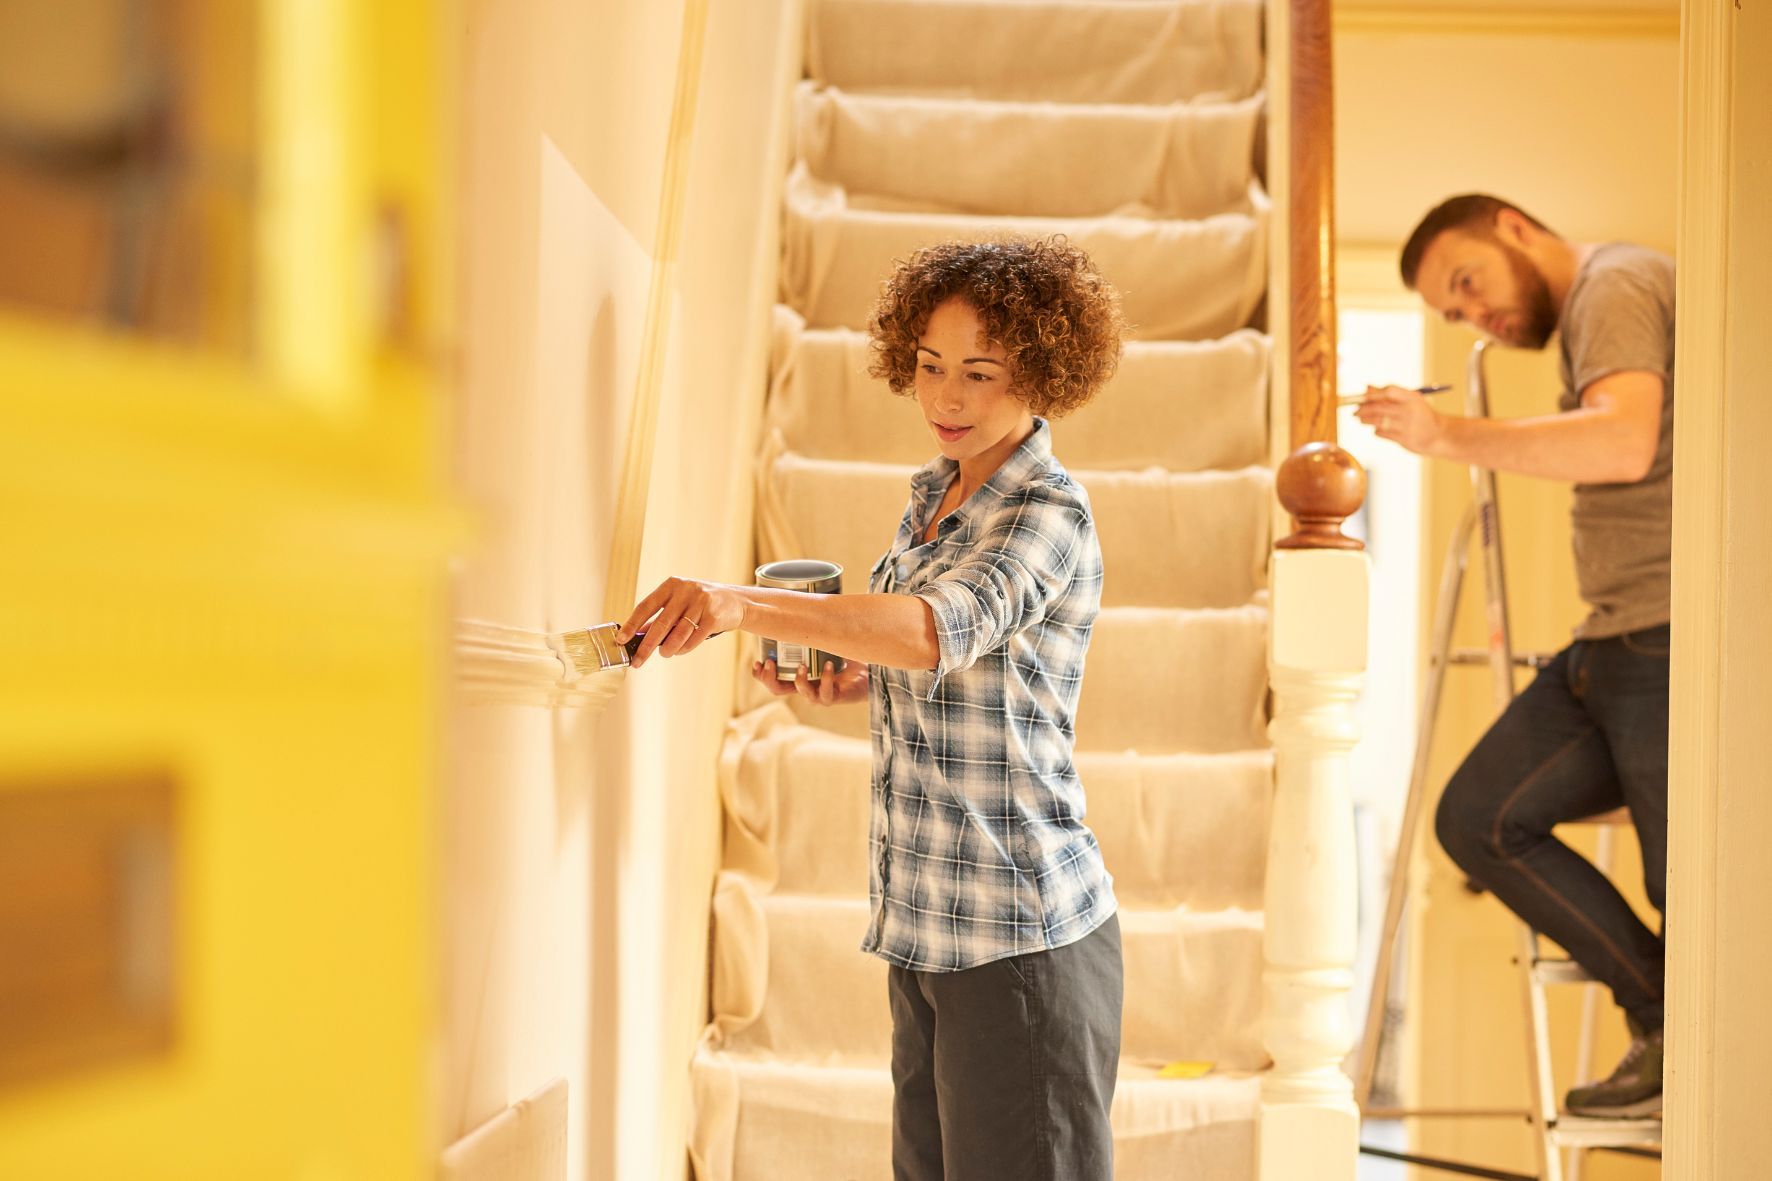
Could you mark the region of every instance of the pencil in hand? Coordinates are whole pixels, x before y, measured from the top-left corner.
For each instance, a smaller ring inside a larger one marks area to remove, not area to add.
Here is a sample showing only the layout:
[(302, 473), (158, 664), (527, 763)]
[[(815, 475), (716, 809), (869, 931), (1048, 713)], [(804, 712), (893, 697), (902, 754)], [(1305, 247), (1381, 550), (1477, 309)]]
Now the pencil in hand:
[[(1365, 394), (1346, 394), (1338, 397), (1338, 406), (1354, 406), (1363, 405), (1367, 399)], [(1432, 395), (1449, 391), (1453, 387), (1448, 384), (1435, 384), (1415, 388), (1414, 392), (1424, 395)]]

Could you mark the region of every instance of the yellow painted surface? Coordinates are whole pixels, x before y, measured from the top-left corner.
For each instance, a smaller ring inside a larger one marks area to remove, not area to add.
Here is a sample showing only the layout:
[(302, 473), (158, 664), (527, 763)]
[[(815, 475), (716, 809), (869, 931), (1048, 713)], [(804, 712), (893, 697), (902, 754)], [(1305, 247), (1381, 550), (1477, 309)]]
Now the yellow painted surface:
[[(312, 321), (300, 301), (269, 301), (275, 331), (340, 362), (329, 367), (253, 366), (14, 317), (0, 324), (0, 792), (31, 787), (47, 778), (163, 769), (176, 784), (176, 1022), (168, 1054), (49, 1078), (0, 1092), (0, 1178), (396, 1179), (430, 1174), (436, 1001), (436, 812), (445, 627), (444, 560), (463, 532), (441, 482), (434, 346), (440, 339), (439, 134), (445, 123), (434, 6), (416, 1), (334, 9), (368, 53), (348, 77), (304, 76), (305, 95), (337, 86), (344, 102), (289, 106), (264, 134), (360, 143), (339, 164), (279, 197), (296, 221), (321, 206), (348, 227), (302, 262), (309, 290), (362, 291), (369, 228), (389, 208), (409, 226), (407, 276), (396, 317), (371, 315), (375, 292)], [(266, 30), (298, 28), (310, 6), (270, 2)], [(290, 280), (290, 269), (266, 261), (260, 294)], [(272, 58), (292, 42), (271, 37), (260, 48)]]

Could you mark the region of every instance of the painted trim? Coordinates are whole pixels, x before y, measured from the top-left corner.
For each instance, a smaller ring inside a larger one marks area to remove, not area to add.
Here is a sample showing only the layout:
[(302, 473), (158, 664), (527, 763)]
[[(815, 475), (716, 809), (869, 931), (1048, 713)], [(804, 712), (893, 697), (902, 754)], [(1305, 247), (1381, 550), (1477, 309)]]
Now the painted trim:
[(539, 1091), (511, 1105), (444, 1150), (439, 1163), (438, 1181), (497, 1181), (517, 1177), (540, 1181), (564, 1181), (568, 1174), (568, 1082), (556, 1077)]
[(1725, 389), (1729, 343), (1728, 300), (1735, 35), (1726, 0), (1684, 0), (1682, 50), (1681, 175), (1678, 236), (1676, 379), (1672, 615), (1680, 640), (1671, 663), (1669, 781), (1681, 786), (1670, 798), (1669, 861), (1668, 1053), (1665, 1167), (1669, 1177), (1727, 1177), (1720, 1147), (1716, 1099), (1719, 884), (1718, 878), (1721, 722), (1719, 701), (1723, 664), (1727, 494), (1726, 400), (1713, 392)]
[(619, 669), (577, 682), (566, 679), (566, 668), (544, 632), (473, 619), (457, 619), (453, 648), (454, 677), (464, 703), (526, 705), (545, 708), (591, 706), (604, 704), (619, 685)]
[(708, 9), (707, 0), (686, 0), (677, 67), (676, 88), (667, 136), (658, 230), (655, 240), (640, 360), (615, 513), (615, 527), (605, 593), (605, 616), (613, 618), (638, 599), (638, 579), (653, 461), (659, 404), (663, 396), (677, 257), (683, 230), (689, 160), (699, 99)]
[(488, 698), (527, 704), (548, 705), (553, 691), (565, 672), (559, 659), (547, 645), (544, 633), (477, 620), (457, 620), (454, 647), (456, 679), (466, 694), (479, 701)]
[(1439, 4), (1405, 3), (1394, 0), (1342, 0), (1334, 6), (1334, 29), (1337, 34), (1401, 34), (1447, 36), (1528, 36), (1545, 37), (1677, 39), (1680, 33), (1680, 14), (1673, 6), (1653, 0), (1641, 0), (1635, 3), (1581, 3), (1570, 0), (1455, 0)]

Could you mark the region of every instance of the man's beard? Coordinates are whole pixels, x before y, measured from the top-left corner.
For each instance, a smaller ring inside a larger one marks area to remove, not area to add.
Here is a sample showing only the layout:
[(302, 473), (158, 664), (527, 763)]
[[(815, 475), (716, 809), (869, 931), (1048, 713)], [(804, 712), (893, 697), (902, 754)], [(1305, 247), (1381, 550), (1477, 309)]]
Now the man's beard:
[(1521, 321), (1503, 343), (1520, 348), (1543, 349), (1557, 329), (1559, 314), (1545, 280), (1525, 252), (1509, 243), (1501, 242), (1513, 274), (1520, 301), (1516, 311)]

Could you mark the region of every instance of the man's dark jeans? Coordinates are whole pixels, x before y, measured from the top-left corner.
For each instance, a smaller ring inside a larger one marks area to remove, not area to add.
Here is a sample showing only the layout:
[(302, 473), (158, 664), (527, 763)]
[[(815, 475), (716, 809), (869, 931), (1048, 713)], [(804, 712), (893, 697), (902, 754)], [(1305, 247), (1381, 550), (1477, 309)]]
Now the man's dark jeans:
[(1441, 843), (1462, 869), (1609, 987), (1622, 1008), (1650, 1031), (1663, 1026), (1664, 938), (1641, 921), (1608, 879), (1551, 833), (1554, 825), (1628, 806), (1640, 841), (1648, 899), (1664, 917), (1666, 872), (1669, 626), (1664, 625), (1611, 638), (1578, 641), (1557, 655), (1482, 738), (1450, 781), (1439, 805), (1436, 828)]

